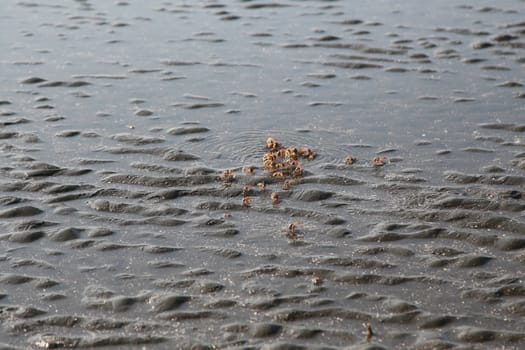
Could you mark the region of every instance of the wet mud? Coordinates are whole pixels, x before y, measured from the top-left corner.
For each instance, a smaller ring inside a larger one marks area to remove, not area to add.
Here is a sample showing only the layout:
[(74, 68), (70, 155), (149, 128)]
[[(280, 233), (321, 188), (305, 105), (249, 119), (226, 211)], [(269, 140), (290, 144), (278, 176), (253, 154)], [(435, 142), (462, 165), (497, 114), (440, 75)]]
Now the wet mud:
[(466, 2), (449, 0), (429, 4), (412, 1), (397, 4), (348, 1), (113, 1), (91, 0), (70, 2), (6, 0), (0, 6), (0, 71), (0, 349), (98, 348), (111, 349), (518, 349), (525, 347), (525, 145), (524, 99), (525, 29), (523, 0)]

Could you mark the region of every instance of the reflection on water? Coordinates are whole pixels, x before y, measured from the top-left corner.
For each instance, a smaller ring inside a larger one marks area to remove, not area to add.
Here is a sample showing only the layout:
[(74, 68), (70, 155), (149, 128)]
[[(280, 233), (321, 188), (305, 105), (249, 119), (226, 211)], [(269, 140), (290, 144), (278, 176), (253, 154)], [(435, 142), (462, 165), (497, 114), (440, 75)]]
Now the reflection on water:
[[(8, 348), (126, 348), (141, 344), (151, 348), (312, 348), (519, 349), (525, 344), (523, 271), (525, 241), (523, 120), (525, 43), (522, 1), (480, 2), (443, 1), (435, 3), (377, 1), (369, 4), (352, 1), (203, 1), (199, 2), (7, 1), (1, 4), (0, 113), (0, 207), (1, 245), (0, 290), (1, 344)], [(294, 177), (287, 173), (293, 158), (284, 147), (311, 148), (317, 155), (314, 160), (300, 159), (303, 175)], [(268, 135), (283, 143), (283, 153), (263, 165)]]

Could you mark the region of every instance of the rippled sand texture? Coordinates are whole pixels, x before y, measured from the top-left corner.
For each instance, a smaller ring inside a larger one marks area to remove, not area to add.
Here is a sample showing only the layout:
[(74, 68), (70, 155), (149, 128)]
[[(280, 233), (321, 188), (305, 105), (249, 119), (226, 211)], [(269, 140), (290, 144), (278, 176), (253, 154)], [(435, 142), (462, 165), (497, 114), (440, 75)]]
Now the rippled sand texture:
[[(2, 0), (0, 7), (0, 247), (0, 344), (2, 349), (76, 348), (139, 349), (211, 348), (326, 349), (521, 349), (525, 348), (525, 176), (524, 119), (525, 9), (523, 1), (382, 1), (158, 1), (54, 0), (30, 1)], [(317, 153), (315, 160), (300, 160), (305, 172), (289, 185), (265, 171), (262, 160), (268, 135), (288, 146), (309, 147)], [(386, 165), (375, 166), (369, 162), (376, 156), (387, 157)]]

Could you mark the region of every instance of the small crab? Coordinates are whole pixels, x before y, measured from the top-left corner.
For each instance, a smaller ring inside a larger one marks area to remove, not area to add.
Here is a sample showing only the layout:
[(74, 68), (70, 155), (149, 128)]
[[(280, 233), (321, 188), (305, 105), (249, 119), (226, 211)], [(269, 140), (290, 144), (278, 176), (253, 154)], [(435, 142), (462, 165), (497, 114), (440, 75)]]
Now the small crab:
[(281, 147), (280, 143), (276, 141), (276, 140), (271, 137), (268, 137), (266, 141), (266, 148), (270, 149), (275, 151)]
[(229, 182), (233, 181), (234, 175), (234, 171), (230, 169), (225, 169), (223, 173), (222, 178), (225, 182)]
[(382, 156), (378, 156), (374, 158), (373, 158), (370, 163), (374, 166), (381, 166), (385, 165), (388, 161), (388, 160), (386, 157)]
[(248, 196), (244, 196), (242, 200), (242, 205), (245, 207), (250, 207), (253, 200), (253, 198)]
[(314, 275), (313, 276), (311, 280), (313, 285), (318, 286), (322, 285), (324, 281), (323, 280), (320, 276)]
[(242, 191), (243, 197), (248, 197), (250, 193), (251, 188), (252, 186), (248, 184), (244, 186), (243, 185), (243, 189)]
[(298, 154), (309, 160), (313, 160), (316, 156), (316, 153), (310, 149), (308, 148), (299, 149), (299, 150)]
[(295, 182), (292, 180), (285, 180), (281, 187), (284, 190), (289, 190), (293, 184)]
[(299, 177), (303, 175), (304, 171), (304, 169), (303, 168), (299, 166), (299, 167), (294, 168), (291, 170), (291, 174), (295, 177)]
[(278, 194), (276, 192), (272, 192), (270, 197), (272, 202), (272, 204), (274, 204), (275, 205), (280, 203), (280, 199)]
[(243, 169), (246, 175), (253, 175), (254, 173), (254, 168), (251, 166), (247, 166), (243, 167)]
[(372, 337), (374, 334), (374, 332), (373, 331), (370, 323), (366, 323), (362, 325), (366, 327), (367, 337), (367, 341), (370, 341)]
[(290, 240), (295, 240), (301, 237), (301, 235), (297, 232), (297, 228), (299, 224), (300, 225), (304, 222), (299, 221), (295, 221), (290, 224), (289, 224), (287, 232), (287, 238), (292, 239)]
[(344, 160), (345, 164), (350, 165), (354, 164), (357, 160), (358, 159), (349, 155), (347, 155)]

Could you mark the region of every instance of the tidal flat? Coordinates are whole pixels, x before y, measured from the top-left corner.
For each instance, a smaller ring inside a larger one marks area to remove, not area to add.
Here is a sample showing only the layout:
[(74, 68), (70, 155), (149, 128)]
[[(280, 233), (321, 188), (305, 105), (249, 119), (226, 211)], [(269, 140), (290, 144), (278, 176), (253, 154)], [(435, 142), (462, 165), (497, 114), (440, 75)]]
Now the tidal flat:
[(94, 348), (103, 349), (417, 349), (523, 349), (525, 345), (525, 5), (523, 0), (438, 1), (218, 0), (194, 1), (2, 0), (0, 9), (0, 349)]

